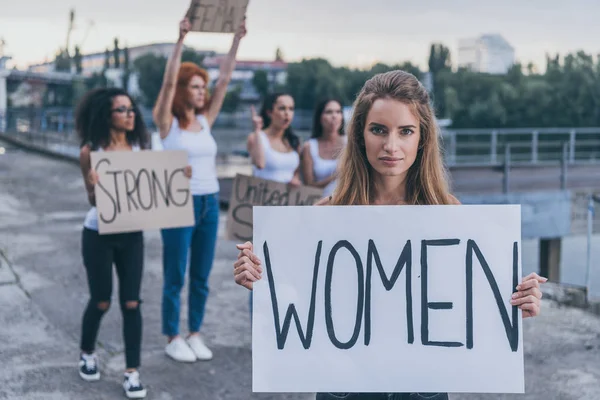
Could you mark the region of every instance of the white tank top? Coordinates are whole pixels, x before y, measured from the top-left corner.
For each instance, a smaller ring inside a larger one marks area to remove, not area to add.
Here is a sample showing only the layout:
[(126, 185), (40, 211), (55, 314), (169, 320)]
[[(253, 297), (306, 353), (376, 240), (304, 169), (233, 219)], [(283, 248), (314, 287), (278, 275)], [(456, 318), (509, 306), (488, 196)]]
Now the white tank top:
[[(97, 209), (96, 207), (92, 207), (88, 212), (84, 221), (84, 227), (95, 231), (98, 231), (98, 214)], [(133, 145), (132, 147), (132, 151), (140, 151), (140, 147), (137, 145)], [(100, 148), (96, 151), (100, 152), (105, 151), (101, 148)]]
[(289, 183), (292, 179), (299, 165), (300, 161), (299, 155), (297, 151), (283, 152), (276, 151), (271, 146), (268, 137), (265, 132), (261, 131), (259, 134), (260, 143), (264, 150), (265, 160), (265, 165), (263, 169), (259, 169), (253, 166), (253, 175), (256, 177), (268, 180), (284, 183)]
[[(320, 181), (326, 179), (335, 173), (338, 163), (338, 159), (324, 159), (319, 156), (319, 149), (318, 140), (313, 138), (309, 140), (310, 152), (313, 163), (313, 170), (315, 181)], [(328, 196), (332, 194), (336, 185), (336, 181), (334, 180), (325, 187), (323, 193), (324, 196)]]
[(162, 140), (163, 150), (185, 150), (188, 154), (188, 162), (192, 169), (192, 176), (190, 180), (190, 190), (193, 195), (204, 195), (218, 193), (220, 188), (218, 180), (216, 164), (217, 149), (217, 145), (212, 135), (208, 121), (204, 115), (197, 115), (197, 119), (200, 123), (203, 129), (199, 132), (192, 132), (182, 129), (179, 125), (177, 118), (173, 117), (173, 122), (170, 130), (166, 138)]

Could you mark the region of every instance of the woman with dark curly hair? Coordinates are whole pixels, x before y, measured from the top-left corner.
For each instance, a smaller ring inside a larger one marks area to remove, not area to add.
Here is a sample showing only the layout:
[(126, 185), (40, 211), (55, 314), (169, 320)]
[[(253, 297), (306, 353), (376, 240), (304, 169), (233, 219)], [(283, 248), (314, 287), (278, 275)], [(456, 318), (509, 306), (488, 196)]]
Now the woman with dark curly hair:
[(83, 316), (80, 349), (79, 375), (86, 381), (96, 381), (100, 379), (97, 356), (94, 351), (101, 320), (110, 306), (112, 294), (112, 270), (115, 265), (119, 282), (119, 298), (123, 319), (123, 333), (125, 345), (126, 368), (123, 385), (127, 398), (145, 398), (146, 390), (140, 382), (139, 373), (142, 332), (142, 317), (140, 309), (140, 292), (144, 260), (144, 240), (142, 231), (135, 232), (100, 235), (98, 231), (98, 217), (94, 189), (99, 177), (91, 165), (90, 152), (95, 151), (137, 151), (149, 148), (149, 138), (146, 128), (135, 103), (124, 90), (113, 88), (94, 90), (86, 94), (79, 104), (76, 113), (76, 129), (81, 139), (80, 164), (89, 202), (92, 206), (86, 217), (82, 234), (82, 254), (90, 292), (90, 298)]

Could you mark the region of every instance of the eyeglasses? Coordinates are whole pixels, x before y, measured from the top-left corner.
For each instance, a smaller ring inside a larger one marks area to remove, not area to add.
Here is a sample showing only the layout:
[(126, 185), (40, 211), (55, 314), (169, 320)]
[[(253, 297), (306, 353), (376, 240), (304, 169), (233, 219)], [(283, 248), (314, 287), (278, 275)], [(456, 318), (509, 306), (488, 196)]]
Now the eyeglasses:
[(136, 112), (135, 108), (118, 107), (120, 108), (113, 109), (110, 111), (123, 114), (124, 113), (128, 114), (130, 113), (135, 114)]

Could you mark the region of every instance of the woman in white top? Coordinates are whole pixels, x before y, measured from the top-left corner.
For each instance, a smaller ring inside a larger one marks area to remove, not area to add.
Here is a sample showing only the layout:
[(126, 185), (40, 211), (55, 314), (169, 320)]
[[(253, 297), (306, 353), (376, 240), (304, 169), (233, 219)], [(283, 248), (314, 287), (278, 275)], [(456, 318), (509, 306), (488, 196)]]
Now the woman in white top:
[(300, 186), (301, 182), (299, 177), (300, 151), (299, 139), (294, 133), (291, 126), (294, 114), (294, 100), (290, 95), (283, 93), (276, 93), (266, 97), (263, 103), (260, 116), (256, 115), (254, 108), (252, 108), (252, 115), (254, 130), (248, 137), (247, 146), (253, 166), (253, 176), (264, 179), (289, 184), (293, 186)]
[(336, 184), (336, 171), (338, 163), (338, 157), (346, 142), (346, 138), (344, 134), (344, 122), (341, 102), (335, 99), (325, 99), (318, 104), (315, 110), (313, 121), (313, 129), (311, 139), (304, 144), (302, 152), (302, 159), (301, 164), (304, 183), (309, 186), (320, 188), (324, 190), (323, 195), (328, 196), (332, 194)]
[(142, 317), (139, 305), (144, 262), (144, 240), (142, 231), (124, 233), (99, 235), (98, 230), (98, 212), (96, 208), (95, 187), (98, 182), (98, 175), (91, 164), (90, 153), (94, 151), (136, 151), (149, 148), (149, 137), (140, 114), (134, 102), (124, 90), (114, 88), (89, 91), (78, 104), (75, 117), (76, 129), (81, 139), (80, 164), (90, 205), (92, 206), (85, 219), (82, 235), (82, 253), (90, 294), (90, 299), (83, 315), (80, 348), (79, 374), (84, 381), (96, 381), (101, 378), (95, 348), (101, 321), (110, 305), (113, 289), (113, 264), (115, 265), (119, 283), (119, 301), (123, 319), (123, 333), (125, 345), (126, 368), (123, 386), (127, 398), (145, 398), (146, 390), (140, 382), (139, 373), (142, 332)]
[[(246, 33), (245, 19), (235, 33), (230, 51), (222, 62), (218, 79), (210, 99), (207, 90), (209, 79), (208, 73), (197, 65), (189, 62), (181, 63), (183, 41), (191, 26), (187, 18), (180, 22), (178, 40), (168, 61), (161, 90), (153, 111), (154, 120), (158, 128), (165, 150), (187, 150), (192, 173), (190, 185), (194, 205), (195, 226), (162, 230), (164, 279), (162, 305), (162, 333), (168, 337), (168, 343), (165, 349), (167, 355), (178, 361), (189, 362), (212, 359), (212, 352), (204, 343), (199, 334), (205, 311), (205, 306), (209, 291), (208, 281), (214, 258), (219, 220), (219, 186), (216, 169), (217, 145), (211, 133), (211, 129), (221, 109), (235, 65), (236, 56), (240, 42)], [(188, 251), (190, 254), (188, 311), (188, 324), (189, 334), (186, 341), (179, 334), (180, 310), (180, 298), (188, 262)]]

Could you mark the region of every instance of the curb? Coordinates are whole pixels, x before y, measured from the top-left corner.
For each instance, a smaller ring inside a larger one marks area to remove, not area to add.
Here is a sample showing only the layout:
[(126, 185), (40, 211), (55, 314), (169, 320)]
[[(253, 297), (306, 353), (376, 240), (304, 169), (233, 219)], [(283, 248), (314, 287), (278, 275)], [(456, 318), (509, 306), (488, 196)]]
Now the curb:
[(553, 282), (547, 282), (541, 286), (544, 299), (552, 300), (563, 306), (578, 308), (596, 315), (600, 316), (600, 300), (596, 299), (588, 302), (587, 295), (587, 291), (585, 287), (574, 286), (566, 284), (560, 284)]
[(66, 161), (74, 164), (79, 165), (79, 158), (74, 156), (69, 155), (53, 151), (41, 146), (29, 143), (11, 136), (4, 133), (0, 133), (0, 139), (8, 143), (26, 150), (43, 155), (45, 156), (63, 161)]

